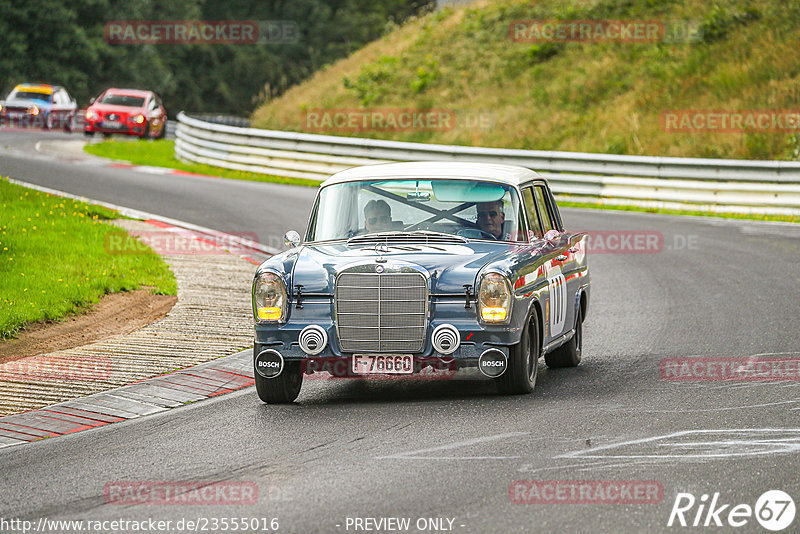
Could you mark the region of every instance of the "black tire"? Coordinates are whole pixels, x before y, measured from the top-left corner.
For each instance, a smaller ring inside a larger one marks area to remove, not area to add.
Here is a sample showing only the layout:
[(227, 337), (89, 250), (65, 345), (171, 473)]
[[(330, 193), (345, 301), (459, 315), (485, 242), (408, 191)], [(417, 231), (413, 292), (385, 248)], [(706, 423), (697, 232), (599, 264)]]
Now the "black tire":
[(523, 332), (519, 343), (511, 347), (508, 367), (503, 375), (495, 379), (500, 393), (505, 395), (530, 394), (534, 389), (538, 373), (538, 359), (540, 351), (540, 345), (538, 325), (538, 318), (535, 310), (527, 322), (527, 326)]
[(150, 127), (149, 123), (150, 122), (146, 123), (145, 128), (142, 134), (139, 139), (142, 140), (147, 140), (150, 136)]
[(303, 376), (299, 361), (284, 362), (284, 368), (279, 376), (270, 379), (262, 377), (258, 372), (254, 370), (256, 389), (260, 400), (268, 404), (283, 404), (292, 403), (298, 396), (302, 386)]
[(105, 139), (109, 139), (113, 136), (112, 135), (111, 133), (105, 133), (105, 132), (102, 134)]
[(84, 135), (87, 137), (92, 137), (94, 136), (94, 132), (92, 131), (84, 131)]
[(55, 120), (54, 113), (50, 112), (47, 116), (43, 121), (43, 129), (46, 130), (51, 130), (54, 128), (55, 124)]
[(557, 348), (556, 350), (545, 355), (545, 361), (548, 367), (553, 368), (558, 368), (575, 367), (580, 363), (582, 355), (582, 313), (579, 305), (577, 312), (578, 314), (576, 324), (575, 333), (570, 341)]
[(162, 128), (159, 134), (158, 133), (157, 139), (164, 139), (166, 135), (167, 127), (167, 121), (165, 120), (162, 125)]

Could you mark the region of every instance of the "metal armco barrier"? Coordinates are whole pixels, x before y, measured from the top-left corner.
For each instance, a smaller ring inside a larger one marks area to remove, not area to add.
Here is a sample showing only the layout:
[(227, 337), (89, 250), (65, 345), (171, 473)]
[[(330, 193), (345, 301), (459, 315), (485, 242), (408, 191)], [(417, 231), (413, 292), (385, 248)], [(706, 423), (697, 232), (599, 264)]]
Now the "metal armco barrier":
[(659, 207), (773, 214), (800, 214), (800, 162), (632, 156), (425, 144), (267, 130), (227, 125), (196, 118), (181, 112), (178, 116), (176, 155), (179, 159), (231, 169), (289, 177), (323, 180), (333, 173), (353, 166), (401, 161), (469, 161), (517, 165), (536, 170), (548, 180), (555, 193), (579, 201)]

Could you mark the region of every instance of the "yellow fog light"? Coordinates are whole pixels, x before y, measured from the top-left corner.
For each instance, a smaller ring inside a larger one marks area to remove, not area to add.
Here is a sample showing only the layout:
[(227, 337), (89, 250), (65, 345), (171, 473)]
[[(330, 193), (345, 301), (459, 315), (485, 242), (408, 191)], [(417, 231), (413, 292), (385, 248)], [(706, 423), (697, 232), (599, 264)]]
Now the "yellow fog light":
[(503, 321), (506, 319), (507, 313), (506, 309), (501, 307), (487, 307), (482, 309), (482, 320), (489, 322)]
[(258, 318), (261, 320), (277, 320), (281, 318), (282, 311), (280, 307), (258, 307)]

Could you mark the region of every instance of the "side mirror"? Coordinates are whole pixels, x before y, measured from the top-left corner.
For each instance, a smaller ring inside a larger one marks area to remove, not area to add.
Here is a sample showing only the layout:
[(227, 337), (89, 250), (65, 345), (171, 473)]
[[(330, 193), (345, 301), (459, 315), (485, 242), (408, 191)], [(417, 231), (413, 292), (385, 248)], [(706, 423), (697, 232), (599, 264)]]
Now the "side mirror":
[(293, 230), (289, 230), (284, 236), (284, 244), (289, 248), (293, 248), (299, 246), (301, 239), (299, 233)]
[(544, 240), (553, 243), (556, 241), (561, 234), (558, 230), (552, 229), (554, 230), (549, 230), (544, 236)]
[(89, 105), (95, 104), (93, 103), (96, 101), (96, 97), (91, 97), (89, 101)]

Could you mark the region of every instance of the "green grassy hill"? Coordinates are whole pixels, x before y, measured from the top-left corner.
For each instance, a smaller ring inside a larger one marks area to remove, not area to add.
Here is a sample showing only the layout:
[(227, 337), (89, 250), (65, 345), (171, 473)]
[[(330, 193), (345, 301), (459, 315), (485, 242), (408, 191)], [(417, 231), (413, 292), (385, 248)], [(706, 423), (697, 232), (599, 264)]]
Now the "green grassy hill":
[[(428, 109), (451, 110), (455, 113), (455, 128), (440, 131), (344, 132), (333, 129), (323, 133), (451, 144), (628, 154), (766, 159), (797, 159), (800, 152), (800, 134), (758, 131), (735, 133), (664, 131), (661, 114), (673, 110), (800, 110), (800, 2), (771, 0), (705, 2), (701, 0), (576, 0), (558, 1), (500, 0), (440, 11), (410, 22), (346, 58), (318, 72), (308, 81), (258, 108), (252, 116), (256, 127), (307, 131), (306, 111), (321, 109)], [(510, 22), (522, 19), (598, 20), (609, 19), (658, 21), (671, 28), (692, 27), (694, 37), (677, 42), (590, 42), (544, 43), (516, 42), (509, 38)]]

